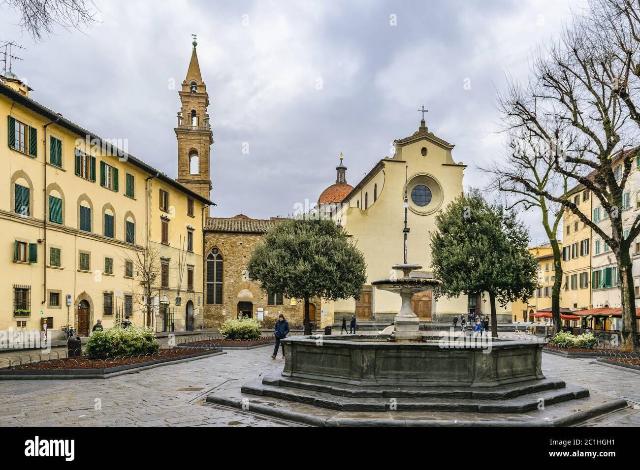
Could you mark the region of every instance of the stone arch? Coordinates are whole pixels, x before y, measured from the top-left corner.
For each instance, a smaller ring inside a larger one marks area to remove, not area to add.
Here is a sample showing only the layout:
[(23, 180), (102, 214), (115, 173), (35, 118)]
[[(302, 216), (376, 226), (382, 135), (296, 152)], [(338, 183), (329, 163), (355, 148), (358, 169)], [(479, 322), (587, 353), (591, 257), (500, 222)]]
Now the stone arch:
[(106, 226), (105, 221), (106, 223), (105, 215), (109, 215), (113, 217), (113, 232), (114, 238), (116, 238), (117, 230), (117, 218), (115, 209), (111, 203), (106, 203), (102, 208), (100, 216), (102, 220), (101, 219), (102, 229), (102, 234), (106, 236)]
[(200, 175), (201, 171), (200, 170), (200, 156), (198, 150), (194, 148), (189, 150), (188, 156), (189, 170), (190, 175)]
[[(75, 325), (76, 333), (80, 334), (85, 333), (90, 333), (91, 327), (95, 321), (96, 315), (96, 309), (92, 297), (88, 293), (84, 292), (77, 296), (74, 306), (77, 320)], [(81, 308), (85, 303), (88, 304), (89, 310), (86, 318), (80, 318)], [(84, 332), (80, 331), (84, 327)]]
[(12, 212), (15, 212), (15, 185), (18, 184), (25, 187), (29, 188), (29, 205), (27, 213), (22, 215), (32, 217), (34, 213), (34, 207), (33, 209), (34, 199), (34, 192), (32, 180), (26, 172), (19, 170), (12, 175), (10, 188), (11, 202), (10, 207)]

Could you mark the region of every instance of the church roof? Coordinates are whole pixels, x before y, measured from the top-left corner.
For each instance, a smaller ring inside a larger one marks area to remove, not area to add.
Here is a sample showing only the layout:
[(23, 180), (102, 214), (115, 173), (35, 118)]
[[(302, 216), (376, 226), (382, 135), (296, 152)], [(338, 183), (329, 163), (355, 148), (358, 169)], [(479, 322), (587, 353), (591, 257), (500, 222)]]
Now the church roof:
[(288, 219), (278, 218), (273, 218), (268, 220), (252, 219), (242, 214), (232, 218), (208, 218), (205, 228), (205, 232), (228, 233), (257, 234), (264, 234), (277, 225)]
[(396, 145), (401, 146), (405, 146), (425, 139), (433, 143), (446, 149), (452, 150), (455, 146), (444, 140), (436, 136), (436, 135), (429, 131), (424, 120), (422, 120), (419, 129), (414, 134), (410, 136), (396, 141)]

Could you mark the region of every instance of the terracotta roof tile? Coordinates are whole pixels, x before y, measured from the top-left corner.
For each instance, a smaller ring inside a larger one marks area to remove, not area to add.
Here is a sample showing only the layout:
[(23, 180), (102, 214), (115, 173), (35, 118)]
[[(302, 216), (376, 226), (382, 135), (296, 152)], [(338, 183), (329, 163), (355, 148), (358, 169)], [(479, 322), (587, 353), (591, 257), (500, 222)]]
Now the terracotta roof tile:
[(326, 189), (321, 195), (319, 199), (319, 205), (328, 204), (335, 204), (343, 202), (346, 197), (353, 191), (353, 187), (347, 184), (335, 184)]
[(243, 215), (232, 218), (208, 218), (205, 228), (205, 232), (231, 233), (260, 234), (264, 234), (276, 225), (288, 219), (276, 218), (268, 220), (251, 219)]

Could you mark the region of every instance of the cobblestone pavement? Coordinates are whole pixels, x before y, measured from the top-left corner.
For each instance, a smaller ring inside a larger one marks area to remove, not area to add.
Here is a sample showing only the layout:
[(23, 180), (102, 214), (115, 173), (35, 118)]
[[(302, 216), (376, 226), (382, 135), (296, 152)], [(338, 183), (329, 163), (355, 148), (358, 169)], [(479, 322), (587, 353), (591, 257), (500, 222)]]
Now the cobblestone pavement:
[[(0, 382), (0, 426), (135, 426), (146, 427), (181, 426), (246, 427), (285, 426), (293, 424), (238, 411), (204, 404), (204, 396), (220, 387), (239, 387), (244, 383), (263, 374), (273, 374), (283, 367), (282, 358), (273, 363), (270, 357), (271, 349), (265, 348), (242, 351), (229, 351), (226, 355), (207, 358), (192, 362), (162, 367), (106, 380), (70, 381), (18, 381)], [(596, 364), (590, 359), (571, 359), (545, 354), (543, 363), (545, 375), (589, 388), (593, 392), (615, 397), (622, 397), (640, 404), (640, 374)], [(586, 424), (600, 426), (640, 426), (640, 409), (615, 413)]]

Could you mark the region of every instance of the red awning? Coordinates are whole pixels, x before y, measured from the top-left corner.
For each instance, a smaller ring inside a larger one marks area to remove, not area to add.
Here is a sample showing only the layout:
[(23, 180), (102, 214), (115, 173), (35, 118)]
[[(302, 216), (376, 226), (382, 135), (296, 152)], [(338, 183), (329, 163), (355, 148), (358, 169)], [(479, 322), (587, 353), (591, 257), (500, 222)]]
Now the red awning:
[[(569, 314), (561, 314), (561, 319), (567, 321), (577, 321), (581, 319), (581, 317), (575, 315)], [(542, 311), (535, 314), (533, 318), (539, 318), (552, 319), (553, 317), (552, 313)]]
[[(575, 312), (575, 315), (582, 317), (592, 316), (613, 317), (622, 317), (622, 308), (614, 308), (606, 307), (604, 308), (598, 308), (586, 310)], [(636, 311), (637, 317), (640, 318), (640, 307)]]

